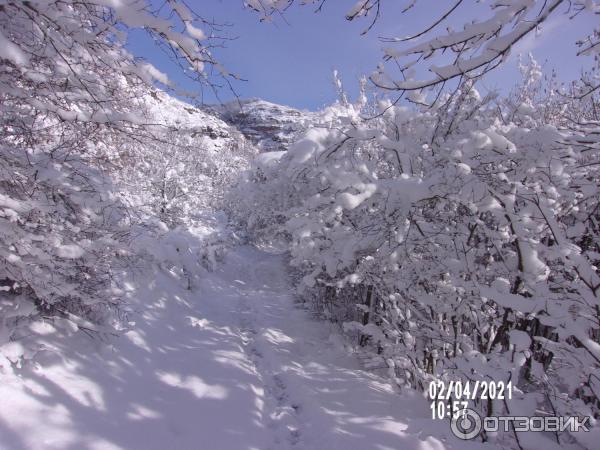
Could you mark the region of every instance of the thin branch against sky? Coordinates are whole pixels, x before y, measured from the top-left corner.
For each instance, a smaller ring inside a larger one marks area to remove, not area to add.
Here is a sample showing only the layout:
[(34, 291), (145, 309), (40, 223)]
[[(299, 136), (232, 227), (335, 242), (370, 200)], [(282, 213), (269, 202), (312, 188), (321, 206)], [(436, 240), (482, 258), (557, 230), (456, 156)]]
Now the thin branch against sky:
[[(367, 34), (361, 35), (370, 20), (346, 21), (345, 16), (351, 2), (327, 2), (316, 12), (314, 7), (294, 5), (286, 10), (283, 17), (278, 16), (269, 22), (260, 22), (258, 16), (244, 7), (241, 2), (224, 2), (220, 0), (201, 1), (188, 2), (203, 16), (216, 22), (230, 24), (223, 31), (230, 39), (223, 40), (223, 47), (213, 49), (227, 69), (247, 81), (233, 82), (234, 90), (243, 98), (256, 97), (300, 108), (315, 110), (335, 100), (337, 94), (332, 82), (332, 72), (337, 69), (350, 95), (356, 95), (360, 78), (375, 71), (383, 56), (382, 49), (391, 45), (381, 41), (381, 37), (409, 36), (432, 22), (431, 11), (424, 2), (411, 10), (409, 15), (401, 15), (402, 5), (386, 2), (386, 11)], [(559, 78), (568, 81), (578, 78), (582, 69), (589, 66), (591, 58), (577, 57), (576, 41), (583, 38), (582, 31), (593, 28), (593, 16), (581, 15), (570, 20), (565, 6), (561, 8), (534, 34), (528, 36), (515, 47), (506, 63), (487, 77), (483, 86), (507, 91), (518, 81), (517, 55), (532, 52), (548, 71), (555, 69)], [(137, 54), (144, 56), (185, 88), (194, 89), (193, 83), (185, 79), (153, 45), (137, 33), (130, 40), (130, 48)], [(469, 18), (470, 11), (458, 9), (456, 23)], [(226, 101), (235, 97), (224, 88), (218, 95)], [(208, 91), (205, 100), (210, 103), (218, 100)], [(290, 84), (297, 88), (289, 90)]]

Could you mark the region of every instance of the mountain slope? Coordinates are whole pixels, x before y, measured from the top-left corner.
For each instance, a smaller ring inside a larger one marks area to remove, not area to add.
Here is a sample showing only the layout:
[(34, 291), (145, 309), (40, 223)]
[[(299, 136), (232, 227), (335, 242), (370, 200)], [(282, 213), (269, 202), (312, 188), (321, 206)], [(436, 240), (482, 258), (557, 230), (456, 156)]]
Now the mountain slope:
[(308, 125), (315, 115), (314, 113), (276, 104), (260, 99), (249, 99), (226, 103), (222, 105), (213, 105), (205, 109), (216, 114), (226, 122), (236, 128), (262, 152), (285, 150)]

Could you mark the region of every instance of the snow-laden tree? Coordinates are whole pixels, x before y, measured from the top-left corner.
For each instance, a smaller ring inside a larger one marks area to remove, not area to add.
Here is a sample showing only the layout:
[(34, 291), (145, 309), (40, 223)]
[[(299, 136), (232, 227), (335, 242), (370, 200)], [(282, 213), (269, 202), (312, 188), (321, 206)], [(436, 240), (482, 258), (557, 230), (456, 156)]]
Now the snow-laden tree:
[[(135, 0), (113, 1), (0, 1), (0, 335), (0, 344), (18, 340), (30, 332), (27, 327), (33, 318), (63, 316), (84, 330), (105, 331), (114, 319), (120, 291), (114, 285), (114, 271), (136, 252), (130, 243), (145, 229), (162, 230), (161, 220), (171, 225), (184, 220), (176, 217), (195, 208), (187, 196), (182, 204), (181, 192), (191, 186), (211, 192), (205, 186), (227, 180), (223, 173), (202, 181), (202, 172), (218, 171), (231, 152), (225, 148), (219, 161), (190, 163), (194, 152), (201, 153), (210, 131), (189, 128), (178, 134), (177, 124), (161, 121), (151, 107), (155, 82), (167, 89), (174, 88), (167, 77), (145, 61), (136, 59), (123, 48), (130, 30), (142, 29), (204, 88), (216, 88), (218, 81), (232, 78), (213, 57), (210, 49), (221, 42), (218, 26), (193, 13), (183, 2), (169, 0), (159, 7), (148, 1)], [(176, 177), (171, 173), (183, 164), (185, 169)], [(242, 162), (234, 159), (232, 170)], [(21, 355), (13, 352), (13, 363)]]
[[(597, 418), (600, 337), (599, 216), (598, 149), (593, 145), (594, 136), (568, 124), (571, 112), (591, 127), (590, 112), (598, 105), (573, 109), (573, 98), (564, 93), (538, 94), (539, 67), (534, 63), (522, 66), (526, 82), (508, 101), (482, 96), (468, 82), (453, 96), (442, 97), (431, 107), (419, 111), (382, 101), (364, 122), (366, 105), (340, 103), (323, 112), (322, 120), (283, 155), (262, 156), (253, 175), (238, 189), (250, 197), (243, 217), (263, 216), (271, 236), (278, 227), (280, 235), (290, 237), (291, 262), (299, 276), (299, 293), (357, 339), (356, 343), (372, 350), (374, 366), (385, 366), (400, 383), (423, 389), (433, 379), (511, 381), (517, 388), (512, 402), (492, 401), (474, 405), (484, 413), (534, 414), (535, 408), (561, 415), (591, 415)], [(555, 436), (561, 443), (579, 439), (587, 446), (585, 435)]]

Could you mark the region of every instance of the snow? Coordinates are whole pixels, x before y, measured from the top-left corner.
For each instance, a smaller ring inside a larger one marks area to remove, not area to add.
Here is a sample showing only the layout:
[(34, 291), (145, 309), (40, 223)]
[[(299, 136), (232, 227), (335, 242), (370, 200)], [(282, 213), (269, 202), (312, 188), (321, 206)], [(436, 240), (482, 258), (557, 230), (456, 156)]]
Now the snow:
[(361, 183), (354, 187), (362, 192), (358, 194), (353, 194), (345, 192), (337, 196), (337, 200), (340, 205), (344, 208), (350, 210), (354, 209), (360, 205), (364, 201), (370, 197), (375, 193), (377, 189), (376, 185), (371, 183), (367, 184)]
[(160, 71), (153, 65), (147, 62), (143, 62), (145, 63), (140, 64), (140, 71), (147, 76), (143, 77), (150, 80), (156, 80), (165, 85), (170, 86), (171, 84), (170, 80), (169, 80), (167, 75)]
[(191, 21), (187, 21), (185, 22), (186, 30), (189, 35), (198, 40), (202, 40), (206, 39), (206, 36), (204, 32), (200, 29), (194, 26)]
[(4, 34), (0, 30), (0, 58), (6, 59), (12, 62), (18, 66), (23, 66), (27, 64), (29, 60), (27, 56), (19, 47), (9, 40), (8, 40)]
[(270, 165), (274, 164), (282, 158), (286, 153), (285, 151), (270, 151), (272, 152), (267, 152), (259, 154), (255, 159), (254, 162), (257, 167), (262, 168), (266, 167)]
[(2, 207), (14, 210), (15, 212), (19, 212), (23, 213), (28, 211), (30, 209), (25, 202), (19, 202), (5, 195), (0, 194), (0, 207)]
[(509, 334), (510, 343), (514, 346), (514, 350), (518, 352), (524, 351), (530, 348), (531, 342), (531, 338), (526, 332), (518, 330), (511, 330)]
[(141, 274), (128, 280), (131, 306), (130, 320), (136, 326), (124, 336), (104, 342), (79, 333), (71, 337), (67, 347), (60, 330), (47, 323), (39, 339), (44, 349), (16, 375), (3, 374), (0, 386), (0, 449), (126, 449), (205, 448), (225, 450), (250, 449), (378, 449), (419, 448), (428, 449), (465, 448), (460, 441), (449, 441), (449, 424), (432, 422), (426, 399), (412, 391), (398, 392), (384, 380), (361, 369), (359, 361), (346, 350), (335, 329), (311, 318), (308, 312), (298, 307), (290, 294), (282, 257), (250, 247), (234, 248), (215, 272), (206, 272), (200, 285), (193, 291), (186, 290), (178, 277), (162, 271), (153, 279)]
[(457, 165), (457, 172), (462, 175), (467, 175), (471, 173), (471, 167), (468, 165), (464, 163), (460, 163), (458, 164)]
[(57, 255), (62, 258), (73, 259), (81, 258), (85, 253), (84, 249), (78, 245), (74, 244), (68, 244), (66, 245), (59, 245), (56, 250)]

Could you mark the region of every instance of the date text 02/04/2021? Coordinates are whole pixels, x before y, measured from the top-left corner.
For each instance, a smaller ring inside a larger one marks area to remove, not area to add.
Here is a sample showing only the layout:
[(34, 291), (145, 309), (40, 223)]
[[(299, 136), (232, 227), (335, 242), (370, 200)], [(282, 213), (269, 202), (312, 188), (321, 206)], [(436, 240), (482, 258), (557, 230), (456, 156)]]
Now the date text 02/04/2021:
[(432, 419), (442, 419), (454, 417), (462, 410), (467, 409), (469, 400), (499, 400), (512, 399), (512, 382), (479, 380), (474, 381), (450, 381), (447, 383), (443, 381), (433, 381), (429, 384), (428, 395), (431, 400)]

